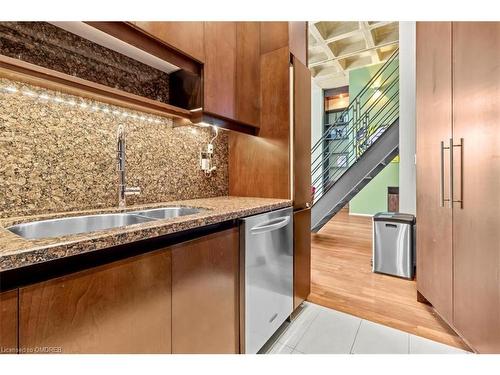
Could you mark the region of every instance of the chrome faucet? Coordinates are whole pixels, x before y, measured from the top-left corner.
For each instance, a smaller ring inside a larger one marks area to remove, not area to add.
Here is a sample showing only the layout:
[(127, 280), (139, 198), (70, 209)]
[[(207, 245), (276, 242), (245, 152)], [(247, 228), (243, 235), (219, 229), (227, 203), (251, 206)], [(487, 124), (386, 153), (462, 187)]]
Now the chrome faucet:
[(125, 130), (124, 126), (120, 124), (117, 131), (117, 153), (118, 173), (119, 177), (118, 196), (118, 207), (123, 209), (126, 205), (126, 195), (136, 195), (140, 194), (141, 190), (139, 187), (126, 187), (126, 141)]

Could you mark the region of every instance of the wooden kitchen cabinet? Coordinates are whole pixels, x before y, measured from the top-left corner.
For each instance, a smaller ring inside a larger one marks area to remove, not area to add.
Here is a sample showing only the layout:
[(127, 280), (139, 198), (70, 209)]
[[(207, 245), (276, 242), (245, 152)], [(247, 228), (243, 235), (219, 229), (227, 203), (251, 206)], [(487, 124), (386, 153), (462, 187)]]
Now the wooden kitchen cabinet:
[(18, 343), (18, 289), (0, 293), (0, 354), (13, 354), (17, 353)]
[(236, 120), (258, 127), (260, 123), (260, 22), (236, 22), (236, 36), (237, 40), (236, 49), (236, 80), (235, 103), (235, 108)]
[(288, 48), (284, 47), (278, 50), (273, 51), (261, 57), (261, 124), (258, 137), (232, 132), (229, 135), (229, 195), (242, 196), (291, 199), (290, 142), (290, 54)]
[(213, 116), (218, 116), (250, 125), (255, 127), (259, 127), (260, 113), (260, 22), (205, 22), (205, 39), (204, 92), (203, 112)]
[[(261, 22), (139, 22), (135, 21), (130, 24), (179, 51), (203, 63), (203, 96), (202, 110), (193, 117), (193, 121), (197, 122), (202, 121), (232, 128), (231, 125), (221, 124), (232, 121), (243, 127), (258, 128), (260, 123), (260, 88)], [(171, 96), (176, 97), (175, 91)], [(175, 72), (172, 77), (176, 76)]]
[(440, 187), (443, 183), (444, 199), (449, 198), (449, 151), (443, 150), (443, 169), (441, 169), (441, 141), (447, 147), (452, 134), (452, 117), (451, 82), (452, 76), (451, 51), (452, 45), (451, 22), (425, 22), (417, 24), (417, 139), (417, 212), (418, 224), (416, 228), (417, 240), (417, 286), (420, 293), (425, 296), (450, 324), (452, 321), (453, 306), (452, 301), (453, 287), (452, 270), (453, 266), (452, 243), (452, 210), (448, 202), (441, 203)]
[(257, 137), (234, 133), (229, 133), (229, 191), (231, 195), (289, 199), (293, 199), (295, 209), (305, 209), (311, 202), (311, 184), (310, 180), (311, 158), (311, 115), (311, 75), (309, 70), (299, 59), (292, 55), (288, 45), (275, 50), (273, 47), (282, 44), (282, 40), (275, 41), (273, 36), (284, 26), (279, 22), (263, 23), (260, 28), (276, 30), (272, 32), (268, 30), (261, 36), (261, 44), (271, 50), (261, 55), (260, 82), (261, 107), (259, 132)]
[(294, 22), (261, 22), (261, 54), (265, 54), (284, 47), (288, 48), (291, 54), (295, 56), (302, 64), (306, 66), (308, 65), (307, 49), (307, 35), (308, 31), (307, 26), (307, 22), (303, 21), (296, 21)]
[(164, 42), (180, 52), (192, 57), (201, 62), (205, 62), (204, 31), (204, 22), (175, 22), (171, 21), (167, 22), (153, 21), (132, 21), (130, 23), (158, 39)]
[(19, 289), (19, 345), (21, 350), (28, 353), (37, 348), (49, 348), (50, 352), (75, 353), (171, 353), (171, 253), (167, 250), (159, 250), (154, 252), (134, 257), (25, 287)]
[(307, 299), (310, 293), (311, 283), (311, 208), (294, 212), (294, 283), (294, 310)]
[(236, 65), (236, 22), (204, 22), (204, 28), (206, 57), (203, 72), (204, 98), (203, 111), (233, 119), (235, 118)]
[(500, 64), (500, 22), (458, 22), (448, 23), (424, 22), (417, 24), (417, 254), (417, 289), (434, 307), (439, 314), (454, 328), (471, 348), (480, 353), (500, 353), (500, 231), (500, 196), (497, 191), (500, 184), (500, 113), (498, 109), (500, 98), (500, 76), (497, 71)]
[(474, 349), (481, 353), (500, 353), (500, 181), (500, 75), (498, 70), (500, 65), (500, 22), (454, 22), (453, 27), (453, 57), (454, 63), (453, 86), (453, 138), (457, 146), (463, 137), (463, 148), (454, 147), (454, 201), (464, 201), (454, 203), (453, 212), (454, 301), (454, 324), (457, 329)]
[(18, 348), (17, 337), (22, 353), (48, 352), (53, 353), (194, 353), (239, 353), (239, 227), (234, 227), (161, 249), (19, 288), (19, 315), (17, 311), (18, 303), (18, 290), (0, 294), (1, 327), (0, 348)]
[(239, 228), (232, 228), (172, 247), (172, 353), (239, 353), (239, 280), (238, 276), (239, 264)]

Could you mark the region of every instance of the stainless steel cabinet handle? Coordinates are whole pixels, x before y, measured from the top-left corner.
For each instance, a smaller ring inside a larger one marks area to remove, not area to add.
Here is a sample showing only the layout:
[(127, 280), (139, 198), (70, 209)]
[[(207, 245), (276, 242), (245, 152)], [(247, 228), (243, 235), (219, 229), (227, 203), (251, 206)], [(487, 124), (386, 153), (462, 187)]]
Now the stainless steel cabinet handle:
[(450, 174), (449, 193), (449, 197), (448, 201), (450, 202), (450, 208), (454, 207), (453, 206), (454, 188), (454, 161), (453, 142), (453, 138), (449, 138), (449, 147), (448, 147), (450, 154)]
[(442, 140), (440, 143), (440, 207), (444, 207), (445, 198), (444, 195), (444, 149), (445, 151), (444, 143)]
[(251, 234), (257, 234), (271, 231), (279, 229), (287, 225), (290, 221), (290, 216), (280, 218), (271, 220), (265, 223), (257, 225), (250, 229)]
[[(450, 202), (450, 209), (452, 205), (451, 199), (452, 195), (453, 175), (452, 145), (452, 141), (450, 138), (450, 143), (451, 147), (444, 147), (444, 141), (441, 141), (440, 146), (440, 207), (444, 207), (445, 202)], [(450, 197), (445, 199), (444, 178), (444, 150), (451, 150), (450, 153)]]
[[(460, 137), (460, 144), (454, 146), (452, 138), (450, 141), (450, 147), (451, 153), (450, 160), (451, 176), (452, 176), (450, 192), (450, 198), (451, 204), (456, 203), (460, 203), (460, 208), (463, 209), (463, 188), (464, 186), (463, 181), (464, 169), (463, 164), (464, 146), (463, 148), (464, 143), (464, 139)], [(453, 175), (453, 147), (460, 147), (460, 200), (454, 200)]]

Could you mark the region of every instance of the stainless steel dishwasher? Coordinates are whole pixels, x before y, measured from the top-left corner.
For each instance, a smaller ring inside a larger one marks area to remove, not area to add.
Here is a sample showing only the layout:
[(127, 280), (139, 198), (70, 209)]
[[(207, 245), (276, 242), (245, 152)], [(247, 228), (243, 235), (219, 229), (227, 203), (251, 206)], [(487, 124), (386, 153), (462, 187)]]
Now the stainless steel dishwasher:
[(286, 208), (242, 219), (240, 227), (240, 248), (241, 302), (241, 340), (242, 352), (250, 354), (256, 354), (292, 312), (293, 308), (293, 213), (292, 208)]

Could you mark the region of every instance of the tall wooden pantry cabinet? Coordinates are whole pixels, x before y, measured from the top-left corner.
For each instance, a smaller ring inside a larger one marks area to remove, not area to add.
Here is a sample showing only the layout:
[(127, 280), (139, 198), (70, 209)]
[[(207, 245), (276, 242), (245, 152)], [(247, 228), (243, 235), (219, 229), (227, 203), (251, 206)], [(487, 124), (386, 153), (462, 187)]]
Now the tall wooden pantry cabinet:
[(482, 353), (500, 353), (500, 22), (418, 22), (417, 27), (417, 290), (475, 351)]

